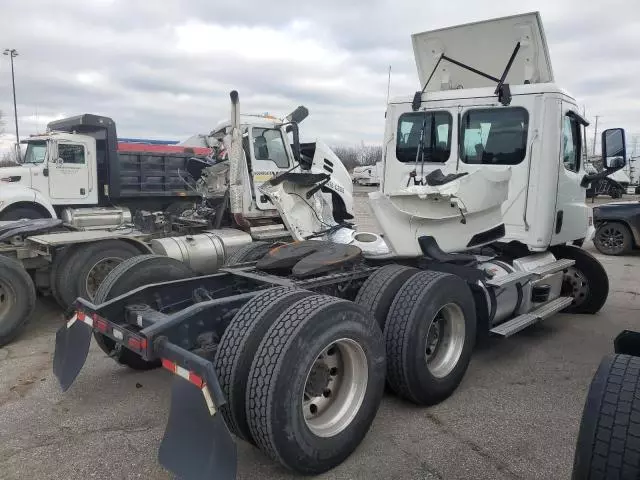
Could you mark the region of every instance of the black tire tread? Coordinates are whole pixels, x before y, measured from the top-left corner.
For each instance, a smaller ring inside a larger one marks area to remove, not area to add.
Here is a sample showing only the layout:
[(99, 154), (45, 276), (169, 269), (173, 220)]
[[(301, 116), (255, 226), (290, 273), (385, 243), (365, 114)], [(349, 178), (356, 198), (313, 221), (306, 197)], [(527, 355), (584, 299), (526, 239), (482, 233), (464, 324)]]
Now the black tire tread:
[(640, 478), (640, 357), (617, 354), (605, 357), (601, 363), (590, 386), (585, 405), (576, 448), (573, 476), (575, 480), (591, 480), (609, 478), (628, 480)]
[(345, 301), (338, 298), (325, 295), (315, 295), (294, 304), (275, 320), (259, 347), (252, 365), (247, 392), (247, 411), (251, 433), (254, 440), (261, 450), (274, 460), (282, 464), (287, 465), (274, 446), (274, 433), (269, 418), (269, 402), (273, 400), (270, 391), (274, 388), (278, 374), (282, 366), (282, 360), (289, 346), (295, 339), (304, 323), (318, 311), (332, 304)]
[(0, 255), (0, 275), (6, 275), (13, 287), (17, 288), (16, 295), (16, 299), (18, 306), (18, 320), (13, 322), (14, 326), (5, 334), (0, 336), (0, 346), (4, 346), (16, 338), (31, 318), (36, 305), (36, 292), (34, 284), (28, 273), (19, 262), (7, 257)]
[(431, 285), (447, 274), (430, 271), (422, 271), (413, 277), (411, 282), (407, 282), (394, 299), (387, 321), (385, 331), (385, 340), (387, 352), (387, 380), (394, 391), (401, 396), (414, 402), (419, 403), (410, 388), (406, 376), (406, 370), (403, 364), (404, 357), (403, 355), (404, 345), (407, 339), (406, 332), (409, 324), (406, 320), (409, 316), (421, 293)]
[[(221, 407), (221, 412), (231, 432), (237, 436), (247, 441), (252, 441), (246, 417), (246, 408), (244, 394), (241, 399), (235, 396), (241, 394), (233, 386), (237, 384), (237, 375), (244, 376), (244, 372), (239, 372), (238, 363), (249, 354), (252, 358), (267, 328), (275, 320), (273, 312), (287, 307), (304, 297), (313, 295), (312, 292), (291, 287), (275, 287), (262, 292), (241, 307), (235, 315), (225, 331), (217, 348), (214, 365), (222, 389), (227, 399), (227, 404)], [(246, 387), (249, 373), (247, 370), (245, 379), (239, 379)], [(237, 403), (243, 406), (242, 411), (238, 411), (234, 407)], [(255, 338), (258, 333), (261, 338)]]
[(123, 273), (127, 271), (132, 267), (151, 258), (164, 257), (160, 255), (150, 254), (146, 254), (130, 258), (124, 261), (114, 268), (107, 276), (98, 288), (94, 297), (94, 303), (97, 305), (106, 301), (110, 290), (113, 286), (121, 277)]
[(264, 241), (254, 241), (235, 250), (224, 262), (224, 266), (231, 266), (237, 264), (258, 260), (268, 252), (272, 244)]
[(405, 282), (415, 273), (420, 271), (416, 268), (395, 264), (382, 266), (367, 279), (359, 290), (354, 302), (368, 309), (373, 313), (381, 328), (384, 329), (386, 318), (390, 304), (385, 308), (387, 294), (395, 295)]

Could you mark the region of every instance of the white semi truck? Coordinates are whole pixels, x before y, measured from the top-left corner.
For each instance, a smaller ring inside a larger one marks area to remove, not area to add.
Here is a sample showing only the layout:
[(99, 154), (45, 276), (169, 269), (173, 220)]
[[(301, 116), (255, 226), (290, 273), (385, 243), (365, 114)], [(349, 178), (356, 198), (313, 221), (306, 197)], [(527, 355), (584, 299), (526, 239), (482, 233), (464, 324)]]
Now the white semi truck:
[[(574, 99), (555, 84), (540, 16), (533, 13), (413, 35), (413, 45), (422, 87), (414, 96), (393, 99), (386, 110), (382, 187), (368, 196), (383, 233), (357, 232), (341, 218), (339, 200), (321, 190), (347, 172), (338, 162), (320, 162), (317, 173), (303, 164), (264, 183), (259, 189), (275, 206), (295, 242), (260, 251), (252, 244), (217, 274), (200, 276), (182, 262), (165, 256), (140, 256), (118, 266), (110, 273), (91, 302), (78, 298), (74, 314), (57, 333), (53, 370), (65, 391), (73, 384), (86, 360), (92, 335), (108, 356), (136, 370), (162, 366), (175, 374), (170, 413), (158, 461), (184, 479), (236, 478), (236, 438), (248, 441), (280, 464), (302, 474), (318, 474), (337, 466), (354, 451), (368, 431), (378, 409), (386, 383), (398, 395), (422, 407), (441, 402), (456, 390), (467, 370), (477, 335), (511, 336), (561, 311), (592, 315), (603, 307), (608, 295), (608, 276), (598, 259), (571, 243), (582, 240), (589, 228), (591, 214), (585, 202), (586, 187), (601, 174), (587, 175), (581, 162), (584, 121)], [(626, 155), (623, 129), (603, 131), (603, 161), (608, 173), (624, 166)], [(234, 170), (243, 167), (242, 130), (234, 119), (229, 154), (231, 187), (248, 188)], [(232, 92), (233, 118), (237, 118), (238, 92)], [(342, 187), (346, 197), (352, 186), (348, 179)]]

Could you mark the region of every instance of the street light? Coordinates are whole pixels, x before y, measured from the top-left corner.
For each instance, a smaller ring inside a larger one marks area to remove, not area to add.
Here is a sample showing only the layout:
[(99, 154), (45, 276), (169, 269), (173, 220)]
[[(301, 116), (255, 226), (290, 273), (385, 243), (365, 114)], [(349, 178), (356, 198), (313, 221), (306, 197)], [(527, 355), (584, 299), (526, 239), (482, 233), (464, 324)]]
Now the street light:
[(15, 122), (16, 138), (17, 148), (19, 148), (20, 140), (19, 142), (18, 120), (17, 111), (16, 96), (15, 87), (14, 64), (13, 60), (18, 54), (17, 50), (13, 49), (5, 49), (3, 53), (6, 56), (10, 56), (12, 81), (13, 92), (14, 112)]

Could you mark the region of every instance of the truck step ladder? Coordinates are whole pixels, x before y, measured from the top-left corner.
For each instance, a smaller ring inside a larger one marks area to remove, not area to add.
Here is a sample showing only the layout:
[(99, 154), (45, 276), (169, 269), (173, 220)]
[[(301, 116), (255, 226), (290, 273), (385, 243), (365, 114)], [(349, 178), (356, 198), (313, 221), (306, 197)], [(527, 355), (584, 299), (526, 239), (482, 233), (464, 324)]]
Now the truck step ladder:
[(573, 297), (560, 297), (534, 310), (518, 316), (491, 329), (490, 331), (492, 334), (507, 338), (535, 323), (547, 318), (569, 306), (573, 302)]

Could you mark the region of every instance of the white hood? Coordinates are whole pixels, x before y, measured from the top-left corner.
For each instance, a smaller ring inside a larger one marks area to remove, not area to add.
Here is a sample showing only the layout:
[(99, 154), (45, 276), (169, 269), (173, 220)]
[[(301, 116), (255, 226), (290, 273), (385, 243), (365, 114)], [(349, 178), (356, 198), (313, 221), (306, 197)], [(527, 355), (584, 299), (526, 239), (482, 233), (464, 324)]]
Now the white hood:
[[(518, 41), (520, 42), (520, 49), (505, 82), (514, 85), (527, 83), (552, 83), (554, 79), (550, 58), (541, 19), (538, 12), (534, 12), (515, 16), (501, 18), (420, 33), (412, 35), (413, 48), (421, 86), (425, 84), (442, 54), (495, 77), (500, 78)], [(427, 91), (495, 86), (495, 82), (443, 60), (428, 86)]]

